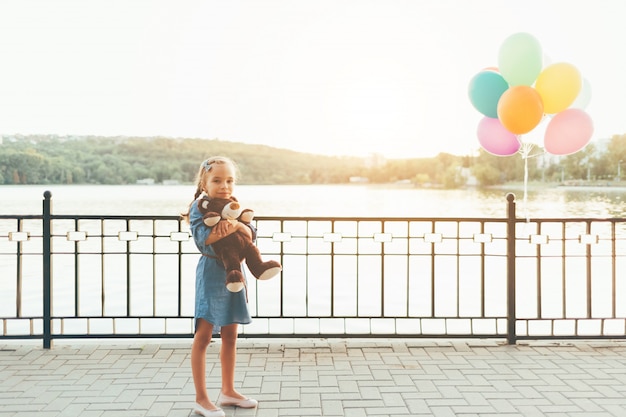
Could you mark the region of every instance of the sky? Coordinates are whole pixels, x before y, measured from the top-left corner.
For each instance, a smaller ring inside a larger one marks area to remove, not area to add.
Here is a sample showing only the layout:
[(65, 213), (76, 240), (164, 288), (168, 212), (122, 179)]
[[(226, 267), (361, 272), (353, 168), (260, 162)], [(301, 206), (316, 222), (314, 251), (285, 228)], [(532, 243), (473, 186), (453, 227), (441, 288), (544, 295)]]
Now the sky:
[(626, 133), (626, 53), (622, 45), (626, 36), (626, 0), (607, 0), (291, 0), (0, 0), (0, 135), (29, 134), (192, 137), (266, 145), (315, 154), (367, 156), (374, 153), (390, 158), (431, 157), (443, 152), (466, 156), (480, 148), (475, 131), (482, 116), (469, 101), (468, 88), (471, 77), (486, 67), (497, 66), (499, 48), (507, 37), (520, 31), (533, 35), (541, 44), (545, 63), (566, 62), (575, 66), (591, 88), (591, 101), (585, 109), (595, 123), (592, 141)]

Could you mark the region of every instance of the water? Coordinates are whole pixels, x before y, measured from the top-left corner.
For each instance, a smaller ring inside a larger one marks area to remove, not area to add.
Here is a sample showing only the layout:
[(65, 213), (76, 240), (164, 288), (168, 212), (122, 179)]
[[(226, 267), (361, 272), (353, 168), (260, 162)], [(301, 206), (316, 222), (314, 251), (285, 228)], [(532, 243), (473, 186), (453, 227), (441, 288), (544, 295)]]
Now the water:
[[(259, 186), (237, 185), (235, 195), (244, 206), (254, 209), (257, 216), (414, 217), (506, 217), (506, 193), (513, 192), (516, 196), (518, 217), (626, 217), (626, 189), (609, 187), (549, 187), (529, 190), (524, 200), (524, 189), (520, 186), (494, 190), (462, 189), (456, 190), (423, 189), (397, 185), (271, 185)], [(156, 215), (175, 215), (185, 211), (196, 189), (190, 185), (163, 186), (127, 185), (34, 185), (30, 186), (0, 186), (0, 214), (41, 214), (44, 190), (52, 191), (53, 214)]]
[[(626, 189), (603, 187), (561, 187), (530, 189), (525, 200), (523, 187), (492, 190), (465, 189), (461, 190), (420, 189), (402, 185), (284, 185), (254, 186), (238, 185), (235, 195), (244, 206), (254, 209), (257, 216), (412, 217), (506, 217), (507, 208), (506, 193), (513, 192), (517, 197), (517, 217), (552, 218), (593, 217), (597, 218), (626, 217)], [(176, 215), (186, 210), (195, 190), (192, 185), (164, 186), (130, 185), (126, 186), (60, 185), (38, 186), (0, 186), (0, 214), (41, 214), (44, 190), (52, 191), (53, 214), (86, 215)], [(31, 265), (24, 273), (22, 313), (37, 315), (41, 310), (41, 265)], [(123, 314), (126, 285), (115, 278), (118, 265), (110, 261), (106, 267), (108, 277), (104, 280), (108, 296), (105, 310)], [(101, 306), (99, 296), (102, 283), (84, 282), (81, 288), (82, 314), (97, 315)], [(0, 317), (15, 314), (15, 280), (0, 280)], [(154, 301), (156, 310), (168, 312), (177, 303), (167, 297), (177, 292), (166, 288), (166, 292), (160, 291), (155, 301), (136, 299), (132, 304), (149, 310), (137, 312), (149, 315)], [(558, 282), (549, 288), (551, 274), (544, 271), (547, 280), (543, 284), (545, 311), (553, 304), (557, 310), (561, 304), (557, 297), (562, 292)], [(195, 259), (187, 265), (184, 299), (185, 314), (193, 314), (193, 284)], [(54, 293), (58, 300), (73, 300), (73, 282), (55, 281)], [(323, 308), (328, 302), (321, 289), (326, 288), (320, 280), (319, 287), (311, 288), (310, 308)], [(55, 274), (61, 276), (62, 269), (73, 270), (71, 260), (64, 265), (63, 257), (55, 260)], [(72, 314), (72, 303), (56, 302), (55, 314)], [(608, 294), (611, 289), (610, 283), (600, 287), (601, 282), (596, 280), (593, 294)], [(576, 298), (584, 301), (585, 283), (574, 287), (578, 292)], [(98, 260), (91, 266), (85, 258), (82, 268), (100, 270)], [(159, 265), (159, 273), (175, 276), (175, 271), (167, 272), (168, 265)], [(499, 311), (505, 308), (503, 298), (499, 297), (493, 308)], [(526, 304), (532, 311), (533, 303), (521, 303), (517, 310), (532, 315), (523, 308)], [(491, 283), (488, 291), (500, 293), (505, 290)], [(526, 289), (521, 283), (518, 291), (534, 294), (535, 288)], [(290, 273), (288, 283), (295, 282), (300, 273)], [(555, 277), (560, 277), (559, 271), (562, 266), (559, 262), (555, 267)], [(273, 302), (261, 303), (259, 308), (278, 304)], [(571, 304), (584, 310), (585, 302)], [(276, 282), (263, 283), (268, 288), (274, 288)], [(147, 286), (145, 293), (150, 294), (150, 284), (135, 283)], [(0, 223), (0, 237), (7, 232)], [(377, 297), (374, 293), (371, 305), (377, 305)], [(314, 295), (317, 290), (322, 291), (315, 302)], [(471, 294), (473, 288), (465, 288), (464, 292)], [(294, 299), (297, 307), (305, 304)], [(455, 303), (439, 302), (444, 306)], [(553, 293), (557, 300), (550, 301)], [(296, 286), (306, 285), (298, 281)]]

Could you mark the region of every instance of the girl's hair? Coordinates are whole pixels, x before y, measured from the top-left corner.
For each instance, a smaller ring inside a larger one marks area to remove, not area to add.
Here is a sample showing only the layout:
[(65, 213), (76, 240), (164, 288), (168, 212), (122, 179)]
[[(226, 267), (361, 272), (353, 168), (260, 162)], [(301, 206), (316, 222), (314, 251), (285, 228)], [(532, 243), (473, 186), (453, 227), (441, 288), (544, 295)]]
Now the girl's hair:
[[(189, 206), (190, 207), (198, 197), (202, 194), (204, 185), (206, 182), (207, 177), (215, 165), (224, 165), (222, 164), (230, 165), (235, 176), (235, 181), (237, 178), (238, 168), (234, 161), (227, 157), (221, 156), (213, 156), (215, 157), (210, 157), (201, 163), (195, 178), (196, 189), (194, 197)], [(180, 215), (189, 224), (189, 209), (187, 212)]]

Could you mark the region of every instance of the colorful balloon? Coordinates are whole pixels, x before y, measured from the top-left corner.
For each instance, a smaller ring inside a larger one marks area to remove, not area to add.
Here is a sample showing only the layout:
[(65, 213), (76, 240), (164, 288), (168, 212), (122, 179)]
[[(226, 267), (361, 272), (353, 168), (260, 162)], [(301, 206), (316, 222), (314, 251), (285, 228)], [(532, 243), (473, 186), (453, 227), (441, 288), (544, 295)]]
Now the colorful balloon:
[(576, 152), (584, 148), (590, 141), (594, 130), (592, 120), (590, 116), (582, 110), (573, 108), (567, 109), (555, 115), (549, 123), (546, 129), (544, 144), (545, 151), (554, 155), (568, 155)]
[(509, 36), (503, 43), (500, 48), (498, 58), (498, 67), (501, 74), (510, 86), (524, 85), (530, 86), (534, 83), (542, 68), (542, 49), (538, 40), (528, 33), (521, 32)]
[[(544, 55), (539, 41), (528, 33), (520, 32), (506, 38), (499, 50), (497, 67), (485, 67), (471, 79), (468, 91), (471, 104), (485, 116), (478, 125), (477, 133), (480, 144), (487, 152), (500, 156), (508, 156), (520, 151), (523, 155), (535, 145), (544, 147), (545, 151), (557, 155), (566, 155), (579, 151), (589, 142), (593, 133), (593, 124), (590, 117), (583, 111), (590, 101), (591, 93), (589, 82), (583, 78), (573, 65), (566, 63), (552, 63), (549, 57)], [(542, 62), (547, 64), (542, 71)]]
[(535, 88), (541, 97), (544, 105), (544, 112), (550, 114), (554, 114), (566, 109), (573, 103), (581, 90), (582, 84), (582, 77), (576, 67), (568, 63), (561, 62), (550, 65), (543, 69), (537, 78)]
[(517, 153), (521, 145), (516, 135), (513, 134), (504, 127), (497, 118), (484, 117), (478, 124), (477, 133), (480, 145), (488, 152), (497, 156), (509, 156)]
[(529, 132), (539, 124), (544, 114), (542, 101), (540, 95), (532, 87), (526, 86), (513, 86), (503, 93), (498, 103), (497, 111), (498, 117), (503, 126), (510, 132), (516, 134), (524, 134)]
[(468, 91), (471, 103), (479, 112), (488, 117), (497, 118), (497, 108), (498, 102), (501, 96), (509, 87), (503, 77), (499, 73), (488, 70), (482, 71), (475, 75), (470, 82)]

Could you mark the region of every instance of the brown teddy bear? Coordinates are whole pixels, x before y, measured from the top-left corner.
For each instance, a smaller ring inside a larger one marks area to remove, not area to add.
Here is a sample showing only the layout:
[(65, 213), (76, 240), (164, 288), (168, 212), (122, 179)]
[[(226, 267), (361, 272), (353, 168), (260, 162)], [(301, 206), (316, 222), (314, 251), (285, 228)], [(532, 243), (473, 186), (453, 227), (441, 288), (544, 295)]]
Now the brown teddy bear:
[[(248, 268), (255, 278), (266, 281), (281, 272), (282, 267), (279, 262), (272, 260), (264, 262), (258, 249), (249, 236), (245, 233), (235, 232), (213, 243), (212, 246), (214, 251), (223, 264), (227, 272), (226, 281), (226, 288), (232, 292), (239, 292), (245, 287), (245, 280), (241, 268), (241, 264), (245, 260)], [(234, 196), (229, 199), (217, 198), (210, 199), (206, 196), (198, 200), (198, 207), (203, 216), (203, 222), (210, 227), (214, 226), (223, 218), (233, 223), (239, 221), (249, 225), (255, 215), (251, 209), (243, 209)]]

